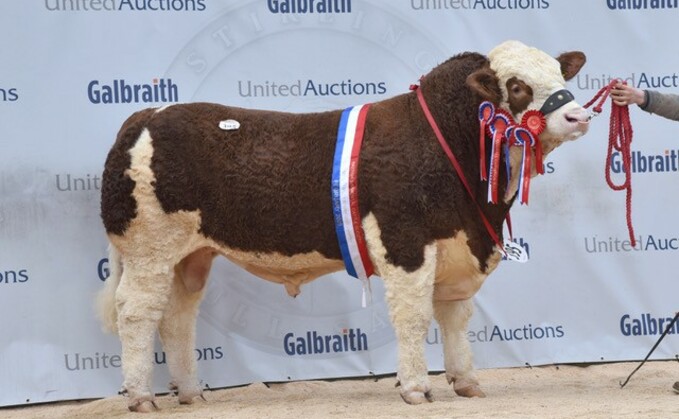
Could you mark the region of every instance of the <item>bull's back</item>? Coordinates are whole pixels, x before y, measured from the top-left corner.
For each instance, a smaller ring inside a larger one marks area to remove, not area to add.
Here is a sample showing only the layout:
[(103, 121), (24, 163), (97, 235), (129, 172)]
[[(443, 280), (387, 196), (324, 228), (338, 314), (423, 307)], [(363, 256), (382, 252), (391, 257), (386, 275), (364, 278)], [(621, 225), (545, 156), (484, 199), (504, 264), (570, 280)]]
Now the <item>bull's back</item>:
[[(133, 115), (125, 122), (107, 159), (102, 186), (102, 217), (108, 233), (122, 235), (138, 211), (143, 211), (132, 196), (134, 182), (124, 173), (130, 166), (129, 151), (143, 132), (147, 129), (153, 149), (150, 168), (154, 176), (153, 189), (162, 210), (168, 214), (183, 211), (198, 211), (201, 218), (201, 233), (225, 246), (245, 251), (274, 252), (289, 255), (317, 251), (328, 257), (339, 257), (334, 231), (330, 193), (330, 179), (339, 111), (313, 114), (297, 114), (243, 109), (203, 103), (170, 106), (162, 110), (144, 110)], [(238, 130), (222, 130), (218, 122), (233, 118), (241, 124)]]

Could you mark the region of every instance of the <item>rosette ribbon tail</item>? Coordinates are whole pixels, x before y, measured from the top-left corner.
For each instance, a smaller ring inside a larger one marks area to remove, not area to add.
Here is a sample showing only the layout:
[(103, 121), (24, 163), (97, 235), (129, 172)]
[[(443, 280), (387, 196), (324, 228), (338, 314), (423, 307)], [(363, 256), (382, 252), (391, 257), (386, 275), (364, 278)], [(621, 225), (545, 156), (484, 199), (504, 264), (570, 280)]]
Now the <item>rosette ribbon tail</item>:
[(479, 106), (479, 111), (478, 116), (480, 128), (479, 141), (479, 157), (480, 179), (483, 181), (488, 179), (488, 170), (486, 164), (486, 149), (485, 145), (486, 141), (486, 134), (489, 128), (488, 124), (492, 121), (495, 115), (495, 107), (490, 101), (484, 101)]
[(502, 144), (505, 138), (504, 133), (499, 130), (495, 130), (493, 137), (488, 182), (488, 202), (497, 204), (498, 198), (499, 169), (500, 167), (500, 157), (502, 150)]

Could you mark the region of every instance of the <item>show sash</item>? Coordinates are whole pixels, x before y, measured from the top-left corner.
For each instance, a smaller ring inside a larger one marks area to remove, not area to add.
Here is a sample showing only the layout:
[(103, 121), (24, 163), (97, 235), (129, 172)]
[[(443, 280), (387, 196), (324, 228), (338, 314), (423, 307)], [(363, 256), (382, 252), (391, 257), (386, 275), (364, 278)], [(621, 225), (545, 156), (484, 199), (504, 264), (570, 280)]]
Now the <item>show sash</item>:
[(340, 120), (333, 163), (332, 180), (332, 195), (333, 213), (339, 245), (347, 272), (352, 276), (365, 281), (375, 272), (369, 257), (360, 215), (357, 179), (359, 158), (367, 113), (370, 105), (366, 104), (348, 108), (343, 111)]

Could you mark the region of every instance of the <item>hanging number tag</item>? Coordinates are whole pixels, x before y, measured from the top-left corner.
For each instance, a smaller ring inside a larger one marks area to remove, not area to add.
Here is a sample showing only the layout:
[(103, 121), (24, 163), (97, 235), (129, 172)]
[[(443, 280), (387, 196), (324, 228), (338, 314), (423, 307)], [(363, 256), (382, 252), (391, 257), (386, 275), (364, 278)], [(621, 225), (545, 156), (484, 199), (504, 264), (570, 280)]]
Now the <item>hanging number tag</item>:
[(219, 127), (220, 129), (229, 131), (231, 130), (235, 130), (239, 129), (240, 125), (241, 124), (237, 121), (232, 119), (227, 119), (229, 120), (224, 120), (219, 122)]
[(504, 239), (503, 245), (506, 255), (507, 260), (515, 261), (521, 263), (526, 263), (528, 260), (528, 255), (524, 248), (518, 244), (510, 240)]

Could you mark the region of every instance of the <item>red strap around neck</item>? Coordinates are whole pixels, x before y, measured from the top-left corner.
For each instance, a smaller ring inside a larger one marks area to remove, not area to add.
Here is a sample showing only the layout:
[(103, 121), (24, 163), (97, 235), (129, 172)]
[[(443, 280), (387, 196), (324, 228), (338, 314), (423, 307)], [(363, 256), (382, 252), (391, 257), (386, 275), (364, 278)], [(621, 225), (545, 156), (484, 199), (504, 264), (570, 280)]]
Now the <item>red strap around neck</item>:
[(452, 151), (445, 140), (435, 120), (429, 109), (422, 92), (419, 86), (413, 85), (411, 89), (415, 90), (421, 107), (436, 137), (448, 158), (451, 162), (464, 186), (478, 210), (481, 218), (490, 236), (501, 251), (506, 254), (503, 246), (498, 236), (492, 227), (475, 197), (464, 174), (460, 165)]

